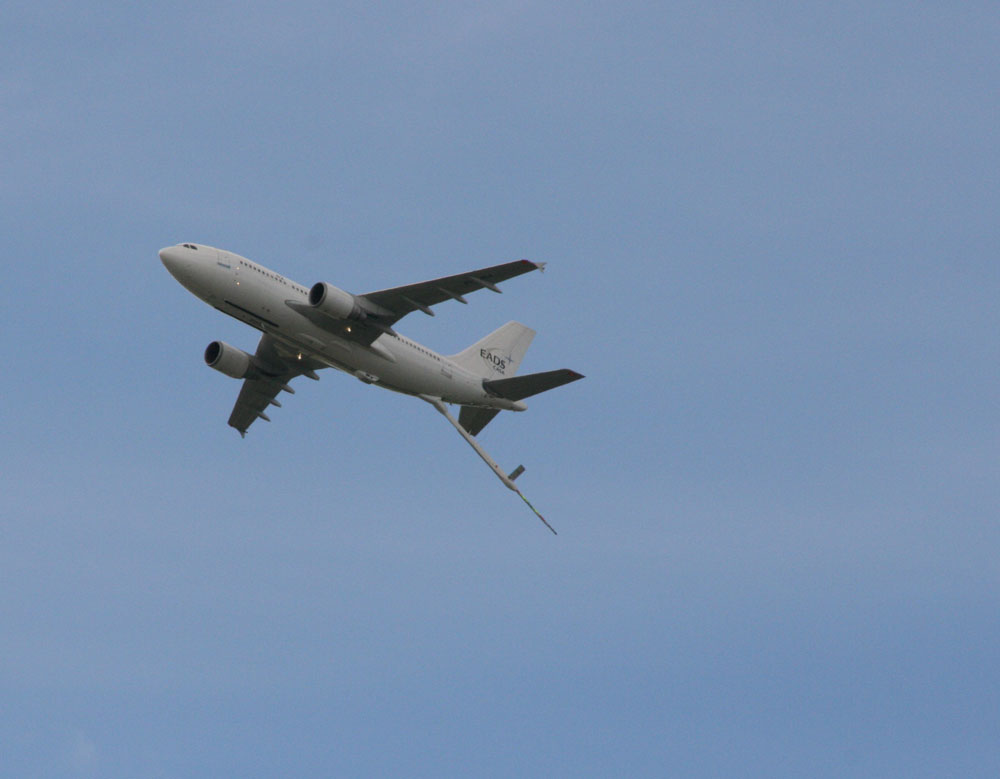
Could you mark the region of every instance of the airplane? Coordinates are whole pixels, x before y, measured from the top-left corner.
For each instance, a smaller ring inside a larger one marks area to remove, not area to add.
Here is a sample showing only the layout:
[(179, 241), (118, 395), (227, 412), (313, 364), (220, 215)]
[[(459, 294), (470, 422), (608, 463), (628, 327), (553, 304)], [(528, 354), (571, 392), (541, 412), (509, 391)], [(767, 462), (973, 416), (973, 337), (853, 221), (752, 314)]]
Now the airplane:
[[(507, 487), (517, 493), (552, 533), (556, 532), (513, 482), (525, 471), (522, 465), (507, 475), (474, 438), (501, 410), (524, 411), (526, 398), (583, 378), (582, 374), (566, 369), (516, 376), (516, 372), (536, 332), (518, 322), (509, 322), (457, 354), (444, 356), (396, 332), (394, 324), (414, 310), (434, 317), (432, 306), (451, 300), (466, 304), (465, 295), (483, 288), (499, 293), (498, 284), (531, 271), (544, 269), (544, 264), (521, 260), (414, 284), (355, 295), (322, 281), (308, 288), (233, 252), (201, 244), (184, 243), (159, 250), (160, 260), (179, 283), (207, 304), (263, 332), (254, 355), (221, 341), (212, 341), (203, 353), (206, 365), (243, 383), (228, 423), (243, 435), (258, 418), (270, 422), (265, 410), (282, 407), (277, 398), (281, 392), (295, 394), (289, 382), (300, 375), (318, 381), (317, 371), (331, 367), (355, 376), (359, 381), (425, 400), (447, 419)], [(458, 420), (449, 412), (446, 403), (460, 406)]]

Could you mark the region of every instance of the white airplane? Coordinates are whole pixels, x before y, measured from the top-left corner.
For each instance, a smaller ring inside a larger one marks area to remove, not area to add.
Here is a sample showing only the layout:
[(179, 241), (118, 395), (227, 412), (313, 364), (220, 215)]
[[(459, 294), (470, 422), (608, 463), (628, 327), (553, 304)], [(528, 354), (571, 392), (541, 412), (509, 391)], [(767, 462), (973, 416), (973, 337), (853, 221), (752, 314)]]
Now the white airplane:
[[(544, 264), (522, 260), (415, 284), (355, 295), (321, 281), (309, 289), (237, 254), (201, 244), (185, 243), (159, 250), (159, 256), (166, 268), (185, 288), (215, 308), (263, 332), (254, 355), (217, 340), (209, 344), (203, 357), (209, 366), (244, 383), (228, 422), (244, 436), (255, 419), (270, 421), (264, 410), (282, 405), (276, 398), (282, 392), (294, 393), (289, 381), (301, 375), (317, 381), (320, 368), (335, 368), (356, 376), (361, 381), (425, 400), (444, 415), (507, 487), (517, 493), (554, 534), (554, 530), (513, 482), (525, 470), (522, 465), (507, 475), (474, 438), (501, 410), (525, 411), (523, 399), (584, 377), (569, 369), (514, 376), (536, 331), (512, 321), (456, 355), (443, 356), (395, 332), (393, 325), (406, 314), (418, 310), (433, 317), (431, 306), (451, 299), (466, 303), (464, 295), (483, 288), (499, 293), (498, 283), (533, 270), (543, 270)], [(457, 422), (444, 404), (458, 404), (461, 408)]]

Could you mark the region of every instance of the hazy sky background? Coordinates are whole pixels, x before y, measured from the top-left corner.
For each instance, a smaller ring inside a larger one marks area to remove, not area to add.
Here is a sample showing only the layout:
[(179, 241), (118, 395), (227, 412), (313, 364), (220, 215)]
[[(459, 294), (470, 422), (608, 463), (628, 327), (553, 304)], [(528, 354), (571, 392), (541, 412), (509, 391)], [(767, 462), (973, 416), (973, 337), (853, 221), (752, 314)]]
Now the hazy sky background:
[[(37, 777), (354, 776), (996, 776), (1000, 771), (1000, 559), (998, 436), (1000, 16), (995, 3), (99, 3), (32, 2), (0, 5), (0, 234), (3, 240), (0, 508), (0, 774)], [(513, 318), (539, 330), (521, 370), (578, 369), (587, 379), (532, 400), (527, 414), (499, 416), (480, 438), (503, 466), (527, 465), (519, 484), (561, 533), (553, 538), (428, 406), (327, 371), (242, 439), (225, 424), (240, 385), (203, 366), (200, 352), (217, 337), (251, 351), (258, 334), (191, 297), (161, 266), (156, 250), (186, 240), (226, 247), (308, 285), (322, 279), (358, 293), (526, 257), (549, 269), (400, 324), (400, 331), (448, 354)]]

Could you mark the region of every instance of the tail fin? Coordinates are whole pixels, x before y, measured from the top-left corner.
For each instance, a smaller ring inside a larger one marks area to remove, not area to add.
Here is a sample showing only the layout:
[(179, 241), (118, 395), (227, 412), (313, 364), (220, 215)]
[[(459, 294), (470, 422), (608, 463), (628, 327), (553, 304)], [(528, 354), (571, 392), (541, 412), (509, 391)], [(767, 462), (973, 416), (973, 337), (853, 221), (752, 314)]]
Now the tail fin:
[(487, 380), (502, 379), (514, 376), (531, 342), (535, 335), (535, 331), (519, 323), (511, 321), (459, 353), (449, 358), (461, 367)]

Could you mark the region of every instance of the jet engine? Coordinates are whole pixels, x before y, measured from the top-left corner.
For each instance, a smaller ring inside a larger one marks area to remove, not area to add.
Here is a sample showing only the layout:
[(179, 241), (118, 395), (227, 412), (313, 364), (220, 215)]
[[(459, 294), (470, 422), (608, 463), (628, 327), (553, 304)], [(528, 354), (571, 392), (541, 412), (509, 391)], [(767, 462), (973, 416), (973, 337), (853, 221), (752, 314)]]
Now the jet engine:
[(205, 350), (204, 359), (206, 364), (228, 376), (237, 379), (245, 378), (250, 372), (253, 366), (253, 357), (247, 353), (222, 341), (212, 341)]
[(366, 312), (358, 302), (354, 295), (324, 282), (318, 282), (310, 290), (308, 298), (310, 305), (330, 317), (340, 319), (363, 320), (366, 316)]

